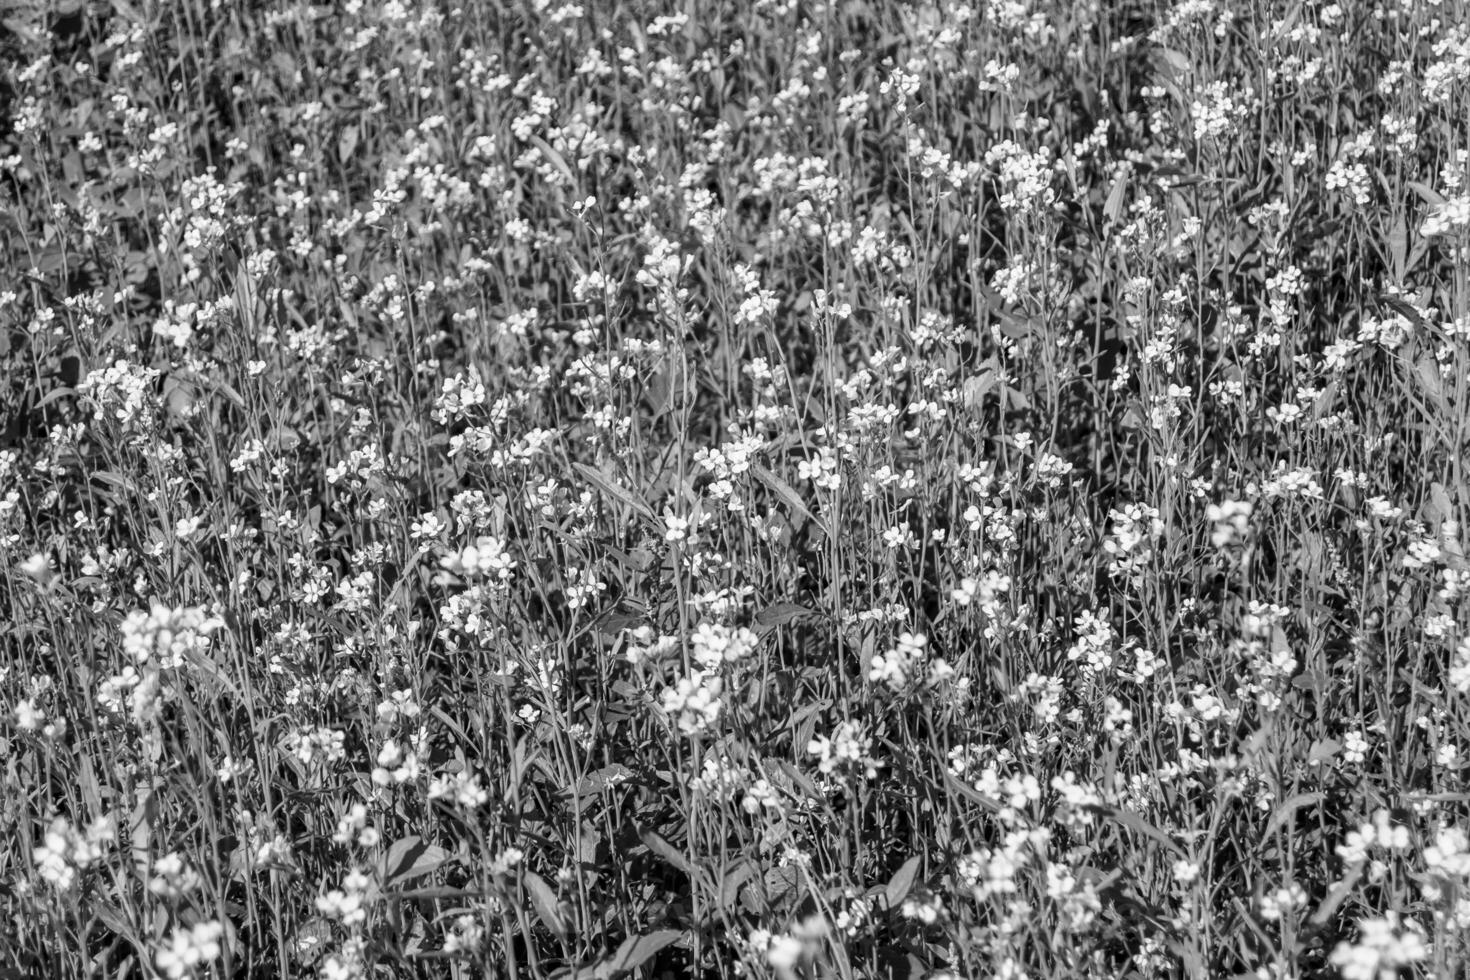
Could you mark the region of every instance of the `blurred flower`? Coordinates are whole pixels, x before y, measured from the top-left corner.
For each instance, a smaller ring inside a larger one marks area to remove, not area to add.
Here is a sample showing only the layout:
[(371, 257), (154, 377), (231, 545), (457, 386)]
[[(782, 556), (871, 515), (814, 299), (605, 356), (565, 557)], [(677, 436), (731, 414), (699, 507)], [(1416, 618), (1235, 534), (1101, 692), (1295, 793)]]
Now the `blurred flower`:
[(1248, 533), (1248, 524), (1253, 511), (1252, 504), (1244, 501), (1226, 500), (1218, 504), (1211, 504), (1206, 509), (1206, 518), (1213, 526), (1211, 540), (1214, 547), (1222, 550), (1245, 542)]
[(1331, 963), (1339, 969), (1344, 980), (1395, 980), (1400, 969), (1427, 958), (1428, 948), (1416, 925), (1411, 922), (1406, 927), (1401, 925), (1397, 913), (1390, 912), (1386, 917), (1362, 920), (1358, 923), (1359, 935), (1357, 942), (1339, 942), (1331, 955)]
[(161, 972), (171, 980), (194, 976), (222, 955), (220, 941), (224, 934), (224, 927), (217, 921), (205, 921), (190, 927), (178, 927), (173, 930), (166, 946), (157, 952), (155, 962)]

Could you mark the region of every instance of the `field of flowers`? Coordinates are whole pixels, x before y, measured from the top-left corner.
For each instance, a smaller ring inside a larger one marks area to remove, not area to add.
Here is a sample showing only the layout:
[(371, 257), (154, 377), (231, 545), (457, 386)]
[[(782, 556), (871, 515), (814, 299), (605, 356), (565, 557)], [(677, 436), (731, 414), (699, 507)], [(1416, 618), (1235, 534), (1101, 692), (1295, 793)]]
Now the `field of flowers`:
[(1000, 978), (1453, 978), (1470, 962), (1470, 471), (1470, 10), (1461, 0), (1092, 0), (343, 0), (0, 0), (0, 980), (67, 978)]

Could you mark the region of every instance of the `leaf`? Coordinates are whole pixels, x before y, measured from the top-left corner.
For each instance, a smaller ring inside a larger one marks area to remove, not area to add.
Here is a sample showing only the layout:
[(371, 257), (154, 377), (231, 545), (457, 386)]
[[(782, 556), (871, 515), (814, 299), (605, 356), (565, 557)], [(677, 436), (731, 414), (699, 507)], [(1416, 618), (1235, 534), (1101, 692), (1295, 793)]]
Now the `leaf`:
[(565, 938), (570, 933), (560, 910), (556, 894), (546, 880), (534, 872), (528, 871), (524, 873), (524, 880), (537, 914), (548, 928), (559, 937)]
[(1337, 381), (1331, 381), (1323, 389), (1314, 401), (1312, 413), (1313, 421), (1318, 421), (1330, 412), (1338, 393), (1338, 385)]
[(775, 771), (779, 772), (790, 780), (795, 790), (799, 790), (809, 800), (822, 800), (825, 796), (808, 775), (801, 771), (798, 767), (786, 760), (771, 758), (767, 758), (764, 763)]
[(359, 128), (355, 125), (345, 126), (339, 136), (337, 147), (340, 162), (347, 163), (356, 149), (359, 137)]
[(764, 630), (770, 630), (787, 624), (799, 618), (813, 614), (813, 610), (796, 603), (786, 602), (778, 602), (770, 605), (758, 612), (755, 617), (756, 624)]
[(1391, 266), (1395, 283), (1402, 283), (1406, 268), (1406, 262), (1408, 246), (1408, 232), (1406, 220), (1403, 215), (1399, 215), (1392, 227), (1388, 236), (1388, 241), (1391, 259)]
[(258, 290), (246, 264), (242, 262), (237, 268), (234, 295), (236, 313), (242, 326), (247, 334), (254, 334), (258, 328), (258, 319), (256, 305), (258, 297)]
[(617, 786), (634, 778), (634, 772), (626, 766), (619, 763), (613, 763), (589, 774), (581, 781), (586, 785), (587, 791), (599, 793), (608, 788)]
[(898, 908), (911, 891), (917, 872), (922, 860), (921, 856), (916, 855), (904, 863), (893, 876), (885, 887), (884, 894), (885, 902), (888, 909)]
[(411, 836), (397, 841), (390, 847), (384, 861), (384, 889), (390, 889), (403, 882), (424, 876), (434, 871), (448, 859), (450, 853), (441, 847), (427, 843), (421, 837)]
[(1446, 487), (1440, 482), (1431, 483), (1429, 507), (1426, 512), (1432, 522), (1437, 523), (1453, 517), (1456, 512)]
[(529, 141), (553, 168), (562, 174), (567, 183), (568, 187), (575, 188), (577, 184), (575, 175), (563, 156), (542, 138), (532, 135)]
[(133, 493), (137, 493), (137, 487), (130, 479), (112, 471), (102, 470), (93, 470), (90, 474), (90, 480), (101, 482), (122, 491)]
[(222, 379), (195, 374), (192, 376), (207, 389), (215, 393), (222, 395), (238, 409), (243, 410), (247, 407), (245, 401), (238, 391)]
[(150, 847), (152, 839), (152, 828), (158, 817), (160, 805), (156, 792), (144, 792), (139, 795), (129, 821), (132, 853), (135, 865), (141, 869), (149, 868), (152, 860)]
[(1406, 274), (1413, 272), (1430, 248), (1430, 240), (1421, 237), (1416, 239), (1410, 251), (1405, 269)]
[(1320, 802), (1324, 796), (1321, 791), (1315, 792), (1300, 793), (1290, 797), (1276, 807), (1261, 836), (1262, 839), (1268, 838), (1281, 825), (1292, 818), (1297, 811)]
[(1153, 58), (1154, 68), (1162, 75), (1166, 75), (1172, 80), (1177, 80), (1189, 74), (1192, 69), (1192, 63), (1188, 55), (1176, 49), (1159, 47), (1155, 52)]
[(1028, 410), (1031, 406), (1029, 400), (1020, 390), (1007, 385), (1002, 385), (1002, 392), (1006, 402), (1007, 410)]
[(57, 386), (48, 392), (32, 406), (32, 411), (37, 411), (62, 398), (74, 396), (76, 391), (73, 388), (65, 386)]
[(971, 802), (979, 805), (984, 809), (995, 812), (1000, 809), (998, 802), (984, 795), (965, 782), (946, 770), (944, 774), (945, 783), (952, 790)]
[(1362, 875), (1361, 865), (1351, 869), (1344, 879), (1338, 882), (1309, 920), (1313, 926), (1320, 927), (1326, 924), (1356, 887)]
[(639, 831), (640, 840), (654, 853), (671, 865), (687, 874), (693, 874), (693, 868), (687, 857), (657, 832), (650, 828), (644, 828)]
[(121, 909), (108, 900), (95, 896), (90, 903), (90, 907), (96, 919), (119, 937), (124, 939), (141, 949), (138, 943), (136, 930)]
[(1331, 678), (1326, 672), (1317, 670), (1305, 670), (1292, 681), (1291, 686), (1296, 689), (1310, 691), (1318, 698), (1322, 698), (1331, 685)]
[(634, 628), (647, 620), (647, 614), (639, 612), (620, 609), (616, 607), (612, 607), (596, 619), (593, 623), (593, 629), (602, 635), (609, 637), (618, 637), (628, 630)]
[(1438, 207), (1446, 203), (1446, 199), (1440, 194), (1424, 183), (1410, 180), (1406, 185), (1412, 190), (1427, 204)]
[(738, 898), (740, 886), (754, 876), (758, 870), (756, 863), (750, 859), (746, 859), (736, 866), (720, 879), (720, 906), (727, 910), (732, 909)]
[(827, 523), (810, 510), (795, 489), (764, 466), (758, 463), (751, 463), (750, 472), (770, 489), (791, 509), (818, 526), (829, 539), (834, 535)]
[(1332, 761), (1342, 749), (1342, 743), (1336, 739), (1320, 739), (1313, 742), (1310, 747), (1307, 759), (1308, 765), (1319, 764)]
[[(99, 896), (92, 898), (89, 904), (95, 921), (99, 922), (121, 940), (129, 945), (144, 960), (152, 956), (147, 943), (133, 926), (122, 909), (108, 900)], [(0, 971), (0, 980), (4, 980), (6, 974)], [(92, 931), (89, 924), (88, 932)], [(122, 974), (112, 974), (118, 977)]]
[(431, 900), (440, 901), (464, 899), (469, 898), (484, 899), (486, 893), (483, 889), (475, 888), (458, 888), (442, 886), (405, 890), (394, 892), (397, 898), (407, 901), (427, 901)]
[(789, 865), (769, 869), (763, 879), (763, 886), (766, 899), (769, 904), (773, 905), (781, 901), (785, 897), (796, 891), (799, 881), (800, 873), (795, 865)]
[(1443, 380), (1437, 363), (1431, 354), (1426, 353), (1421, 356), (1416, 364), (1416, 376), (1422, 389), (1438, 407), (1444, 408), (1446, 404), (1443, 387)]
[(1185, 857), (1183, 849), (1162, 831), (1145, 820), (1140, 814), (1124, 808), (1110, 807), (1101, 807), (1098, 811), (1120, 825), (1152, 839), (1162, 845), (1177, 857)]
[(683, 935), (679, 930), (666, 929), (656, 931), (645, 935), (631, 936), (624, 941), (612, 957), (597, 967), (594, 975), (600, 980), (609, 980), (618, 974), (636, 969)]
[(972, 411), (978, 411), (983, 408), (985, 396), (995, 387), (998, 379), (996, 374), (991, 370), (987, 368), (967, 378), (961, 385), (961, 402)]
[(314, 917), (298, 928), (291, 946), (291, 950), (299, 962), (307, 966), (312, 966), (327, 952), (332, 936), (331, 921), (321, 917)]
[(666, 413), (673, 401), (675, 391), (670, 371), (659, 371), (652, 376), (647, 385), (646, 390), (654, 417), (659, 417)]
[(1103, 209), (1104, 219), (1115, 223), (1120, 218), (1122, 213), (1128, 184), (1128, 171), (1124, 170), (1115, 180), (1106, 198)]
[(580, 462), (573, 464), (574, 469), (585, 479), (604, 494), (620, 502), (648, 520), (657, 523), (657, 518), (652, 509), (642, 500), (627, 489), (615, 483), (606, 475), (589, 465)]
[(1419, 310), (1399, 297), (1381, 293), (1377, 298), (1380, 303), (1406, 318), (1416, 329), (1423, 330), (1430, 329), (1428, 324)]

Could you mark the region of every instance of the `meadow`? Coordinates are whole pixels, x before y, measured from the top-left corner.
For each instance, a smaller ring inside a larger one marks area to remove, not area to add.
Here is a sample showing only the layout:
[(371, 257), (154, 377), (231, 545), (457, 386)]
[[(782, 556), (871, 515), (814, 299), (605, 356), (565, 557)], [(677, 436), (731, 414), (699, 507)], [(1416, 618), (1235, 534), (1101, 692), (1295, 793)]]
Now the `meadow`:
[(1470, 565), (1464, 556), (1470, 492), (1470, 9), (1461, 0), (683, 0), (343, 0), (0, 0), (0, 980), (275, 978), (933, 980), (1454, 978), (1470, 964)]

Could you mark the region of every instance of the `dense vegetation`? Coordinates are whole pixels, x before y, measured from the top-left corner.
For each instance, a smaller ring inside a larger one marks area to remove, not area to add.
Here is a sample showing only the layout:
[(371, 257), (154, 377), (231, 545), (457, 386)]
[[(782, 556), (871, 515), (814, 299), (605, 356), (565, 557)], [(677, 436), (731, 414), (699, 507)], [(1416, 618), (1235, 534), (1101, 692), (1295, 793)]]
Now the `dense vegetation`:
[(296, 2), (283, 0), (0, 1), (0, 977), (750, 977), (1065, 978), (1453, 976), (1469, 953), (1467, 446), (1470, 417), (1470, 13), (1462, 2), (923, 0)]

